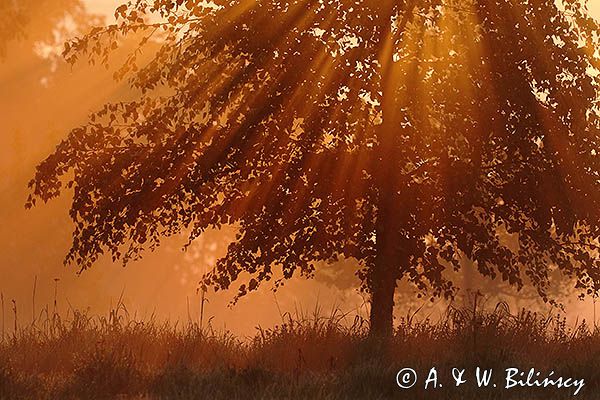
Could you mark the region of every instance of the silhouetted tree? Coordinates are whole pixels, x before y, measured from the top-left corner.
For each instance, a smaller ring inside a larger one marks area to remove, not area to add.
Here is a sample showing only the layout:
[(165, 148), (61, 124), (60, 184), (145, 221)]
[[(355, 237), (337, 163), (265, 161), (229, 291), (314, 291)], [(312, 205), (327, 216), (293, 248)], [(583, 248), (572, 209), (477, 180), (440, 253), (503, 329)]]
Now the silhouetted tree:
[[(553, 0), (518, 2), (507, 0), (280, 0), (187, 1), (155, 0), (117, 8), (118, 24), (98, 29), (66, 45), (66, 58), (72, 62), (85, 53), (105, 64), (122, 36), (143, 30), (148, 35), (115, 77), (129, 77), (131, 86), (140, 90), (139, 99), (105, 106), (85, 125), (75, 129), (38, 168), (28, 205), (60, 195), (64, 177), (74, 191), (71, 216), (75, 223), (74, 242), (66, 260), (88, 269), (104, 251), (125, 262), (138, 257), (144, 248), (155, 249), (161, 238), (189, 228), (191, 241), (208, 228), (230, 224), (239, 228), (236, 239), (203, 282), (223, 290), (243, 276), (238, 297), (257, 288), (260, 282), (274, 279), (276, 287), (295, 273), (311, 277), (316, 261), (335, 261), (341, 255), (361, 261), (360, 279), (371, 296), (371, 332), (387, 336), (392, 331), (394, 294), (398, 279), (408, 279), (422, 294), (452, 296), (456, 289), (443, 270), (460, 267), (461, 256), (474, 260), (481, 275), (498, 277), (518, 287), (531, 283), (547, 301), (548, 276), (554, 268), (577, 280), (577, 287), (592, 294), (600, 281), (598, 251), (600, 197), (598, 150), (598, 25), (587, 15), (583, 2), (568, 0), (561, 11)], [(144, 43), (155, 40), (163, 45), (149, 64), (137, 65)], [(512, 246), (501, 237), (506, 233), (517, 236)]]

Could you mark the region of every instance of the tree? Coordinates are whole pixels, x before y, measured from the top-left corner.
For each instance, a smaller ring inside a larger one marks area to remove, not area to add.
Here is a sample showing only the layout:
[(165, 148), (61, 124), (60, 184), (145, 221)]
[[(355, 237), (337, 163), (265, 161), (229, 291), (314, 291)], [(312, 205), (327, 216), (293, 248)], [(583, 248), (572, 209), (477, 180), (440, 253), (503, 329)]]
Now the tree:
[[(78, 28), (85, 25), (89, 28), (89, 23), (93, 24), (99, 22), (99, 18), (85, 13), (85, 9), (79, 0), (7, 0), (0, 3), (0, 62), (6, 57), (7, 49), (12, 42), (27, 40), (36, 41), (51, 41), (56, 40), (64, 34), (65, 27), (59, 25), (60, 19), (70, 18), (70, 25), (71, 33), (78, 32)], [(89, 19), (85, 19), (86, 14)]]
[(7, 44), (11, 41), (23, 36), (23, 27), (26, 22), (26, 18), (17, 6), (17, 4), (9, 1), (10, 2), (3, 2), (0, 6), (0, 58), (5, 56)]
[[(38, 168), (27, 206), (60, 195), (64, 183), (74, 190), (71, 216), (75, 224), (72, 247), (65, 260), (87, 269), (105, 252), (126, 263), (158, 245), (161, 238), (189, 229), (191, 242), (208, 228), (234, 224), (239, 230), (235, 240), (202, 283), (224, 290), (243, 278), (237, 297), (256, 289), (261, 282), (273, 279), (275, 288), (296, 273), (312, 277), (315, 262), (355, 257), (362, 265), (359, 275), (371, 298), (371, 331), (379, 336), (392, 333), (394, 293), (398, 279), (407, 279), (424, 295), (453, 297), (456, 289), (444, 270), (459, 269), (461, 256), (475, 261), (479, 273), (517, 286), (532, 285), (546, 301), (549, 273), (557, 268), (584, 292), (595, 293), (599, 282), (598, 238), (600, 234), (598, 79), (598, 25), (586, 13), (585, 2), (566, 0), (561, 11), (553, 0), (532, 0), (524, 4), (507, 0), (400, 0), (396, 1), (352, 0), (240, 0), (216, 2), (155, 0), (117, 8), (118, 24), (98, 29), (66, 45), (65, 56), (71, 63), (84, 54), (105, 64), (123, 36), (146, 31), (139, 48), (115, 75), (141, 92), (134, 101), (110, 104), (91, 116), (88, 124), (75, 129)], [(149, 40), (162, 45), (148, 64), (138, 65), (137, 58)], [(504, 234), (516, 235), (516, 247), (501, 239)]]

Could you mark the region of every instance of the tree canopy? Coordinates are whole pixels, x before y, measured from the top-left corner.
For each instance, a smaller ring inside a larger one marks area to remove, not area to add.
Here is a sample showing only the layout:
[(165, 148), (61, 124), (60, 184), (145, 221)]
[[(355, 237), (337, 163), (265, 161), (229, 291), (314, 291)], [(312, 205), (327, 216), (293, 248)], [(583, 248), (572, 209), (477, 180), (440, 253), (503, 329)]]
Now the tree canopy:
[[(312, 276), (316, 261), (334, 261), (340, 256), (359, 259), (364, 288), (371, 291), (384, 276), (372, 273), (383, 254), (393, 281), (404, 277), (425, 294), (452, 296), (456, 288), (444, 272), (447, 268), (459, 269), (462, 256), (472, 259), (482, 275), (505, 280), (518, 287), (531, 283), (545, 299), (551, 271), (558, 268), (566, 278), (575, 278), (577, 287), (593, 295), (599, 284), (600, 185), (598, 97), (599, 79), (599, 25), (588, 15), (583, 1), (531, 0), (525, 3), (508, 0), (399, 0), (244, 0), (218, 1), (147, 0), (116, 9), (117, 24), (99, 28), (67, 44), (64, 55), (71, 62), (84, 55), (106, 64), (124, 36), (145, 33), (139, 48), (115, 74), (140, 91), (137, 99), (107, 105), (74, 130), (37, 169), (28, 206), (59, 195), (66, 188), (73, 188), (71, 216), (75, 224), (73, 244), (66, 261), (88, 269), (103, 252), (127, 262), (159, 244), (162, 237), (186, 231), (192, 241), (208, 228), (234, 224), (239, 234), (203, 282), (223, 290), (243, 276), (238, 295), (257, 288), (260, 282), (274, 278), (276, 286), (296, 274)], [(143, 65), (137, 61), (149, 42), (159, 45), (150, 62)]]

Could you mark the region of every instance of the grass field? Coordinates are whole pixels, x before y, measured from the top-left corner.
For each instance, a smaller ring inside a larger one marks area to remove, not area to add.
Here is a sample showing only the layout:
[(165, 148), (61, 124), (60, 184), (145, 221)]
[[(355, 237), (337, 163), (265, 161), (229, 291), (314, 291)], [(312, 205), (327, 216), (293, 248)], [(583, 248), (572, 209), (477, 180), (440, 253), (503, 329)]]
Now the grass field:
[[(523, 311), (513, 314), (501, 305), (488, 311), (449, 308), (442, 320), (434, 322), (407, 316), (396, 321), (398, 328), (393, 340), (383, 343), (368, 339), (366, 323), (358, 318), (352, 323), (342, 323), (340, 314), (284, 317), (281, 325), (267, 330), (258, 329), (255, 337), (240, 339), (228, 333), (220, 333), (191, 324), (183, 326), (157, 322), (131, 320), (121, 306), (105, 317), (93, 317), (73, 311), (69, 316), (47, 315), (44, 320), (5, 335), (0, 345), (0, 399), (376, 399), (565, 399), (573, 397), (573, 388), (520, 389), (478, 388), (470, 377), (477, 366), (503, 372), (506, 367), (530, 368), (585, 379), (585, 385), (576, 398), (600, 400), (600, 334), (583, 323), (569, 328), (564, 319), (556, 315), (547, 316)], [(401, 389), (396, 382), (397, 371), (409, 366), (419, 372), (419, 382), (411, 389)], [(432, 367), (436, 367), (443, 387), (424, 389), (425, 378)], [(456, 388), (450, 372), (453, 367), (466, 368), (469, 382)]]

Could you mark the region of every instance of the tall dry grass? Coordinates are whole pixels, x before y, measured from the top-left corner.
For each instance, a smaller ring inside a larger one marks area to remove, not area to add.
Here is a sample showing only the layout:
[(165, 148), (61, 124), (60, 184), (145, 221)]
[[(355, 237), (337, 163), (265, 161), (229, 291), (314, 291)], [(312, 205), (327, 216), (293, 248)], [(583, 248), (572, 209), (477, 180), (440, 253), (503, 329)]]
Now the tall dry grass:
[(477, 367), (503, 369), (507, 367), (534, 368), (587, 379), (586, 385), (577, 398), (600, 399), (600, 334), (583, 322), (571, 328), (560, 315), (544, 315), (523, 310), (513, 314), (504, 303), (486, 311), (475, 307), (449, 308), (438, 322), (419, 317), (418, 313), (398, 318), (395, 337), (390, 342), (379, 342), (368, 338), (368, 325), (358, 317), (348, 324), (344, 315), (337, 311), (325, 315), (318, 309), (308, 315), (300, 313), (283, 315), (281, 324), (269, 329), (258, 328), (255, 337), (240, 339), (227, 332), (219, 332), (190, 323), (184, 325), (158, 321), (152, 318), (143, 322), (130, 317), (125, 306), (120, 303), (105, 316), (91, 316), (79, 311), (73, 311), (63, 317), (47, 309), (26, 328), (14, 328), (0, 341), (0, 399), (292, 399), (559, 399), (572, 397), (572, 391), (553, 389), (537, 390), (519, 390), (477, 389), (473, 384), (425, 391), (420, 387), (402, 391), (395, 383), (396, 372), (403, 367), (412, 367), (422, 375), (434, 366), (440, 371), (440, 381), (452, 383), (449, 373), (452, 367), (471, 368)]

